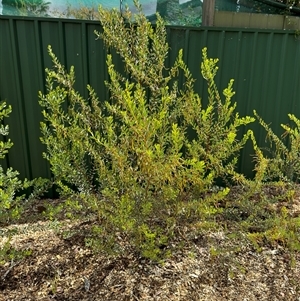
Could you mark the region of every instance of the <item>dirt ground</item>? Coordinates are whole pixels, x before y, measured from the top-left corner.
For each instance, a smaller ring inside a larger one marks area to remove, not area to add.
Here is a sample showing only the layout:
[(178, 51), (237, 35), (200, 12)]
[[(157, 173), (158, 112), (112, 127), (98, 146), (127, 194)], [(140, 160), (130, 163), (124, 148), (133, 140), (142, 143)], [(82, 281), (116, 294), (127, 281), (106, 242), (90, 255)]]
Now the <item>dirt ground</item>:
[(266, 248), (259, 252), (255, 251), (252, 245), (239, 239), (228, 239), (222, 231), (185, 239), (185, 233), (178, 240), (186, 240), (183, 248), (175, 253), (162, 264), (152, 263), (148, 260), (141, 258), (133, 252), (116, 258), (95, 254), (85, 245), (85, 231), (94, 221), (72, 222), (68, 220), (54, 221), (48, 221), (38, 218), (29, 222), (24, 221), (20, 223), (0, 228), (0, 246), (3, 250), (9, 235), (11, 246), (18, 250), (31, 250), (31, 253), (0, 265), (0, 301), (35, 301), (39, 300), (46, 301), (54, 300), (61, 301), (93, 301), (150, 300), (221, 301), (226, 300), (247, 301), (268, 300), (300, 301), (300, 254), (291, 254), (281, 247), (271, 248)]

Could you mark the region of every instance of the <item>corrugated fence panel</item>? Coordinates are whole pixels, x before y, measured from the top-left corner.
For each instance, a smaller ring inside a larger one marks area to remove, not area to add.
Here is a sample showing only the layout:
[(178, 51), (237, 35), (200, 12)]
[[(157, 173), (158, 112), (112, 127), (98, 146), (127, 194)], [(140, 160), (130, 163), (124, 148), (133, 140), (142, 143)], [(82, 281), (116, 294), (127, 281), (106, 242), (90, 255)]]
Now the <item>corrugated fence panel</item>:
[[(42, 118), (38, 101), (38, 90), (45, 91), (45, 68), (53, 66), (46, 48), (50, 44), (59, 59), (69, 70), (71, 65), (75, 65), (76, 79), (76, 87), (83, 96), (87, 96), (86, 84), (92, 84), (101, 101), (108, 99), (109, 94), (103, 82), (108, 79), (106, 64), (106, 51), (102, 41), (97, 39), (94, 30), (100, 31), (101, 27), (97, 22), (72, 20), (12, 17), (0, 16), (0, 98), (13, 106), (13, 113), (9, 119), (5, 120), (10, 126), (10, 137), (15, 143), (6, 160), (1, 163), (4, 167), (11, 166), (20, 171), (22, 177), (32, 178), (40, 176), (50, 177), (49, 164), (41, 157), (45, 147), (39, 142), (40, 132), (39, 124)], [(196, 79), (195, 89), (201, 96), (205, 105), (207, 97), (206, 84), (201, 76), (200, 69), (203, 47), (207, 47), (209, 57), (219, 58), (219, 71), (215, 79), (221, 92), (226, 86), (231, 78), (235, 79), (234, 88), (236, 92), (234, 99), (237, 103), (237, 108), (241, 116), (252, 115), (255, 108), (267, 123), (271, 123), (274, 131), (279, 135), (283, 132), (279, 124), (288, 122), (287, 113), (293, 113), (300, 117), (299, 92), (300, 41), (294, 32), (225, 28), (197, 28), (167, 27), (170, 49), (167, 65), (171, 66), (175, 60), (180, 49), (184, 49), (184, 59)], [(253, 151), (250, 143), (242, 153), (239, 170), (249, 175), (253, 172), (252, 156)], [(265, 145), (266, 132), (256, 123), (250, 126), (255, 132), (259, 145)], [(115, 65), (122, 72), (123, 68), (120, 58), (116, 58)], [(246, 129), (241, 129), (240, 134), (245, 133)]]
[[(27, 71), (26, 78), (23, 78), (24, 73), (20, 66), (24, 63), (20, 56), (18, 36), (19, 35), (17, 25), (13, 18), (8, 20), (1, 20), (1, 38), (3, 39), (0, 46), (1, 50), (0, 62), (1, 62), (0, 68), (1, 72), (0, 85), (0, 98), (6, 100), (13, 108), (13, 112), (11, 116), (8, 120), (4, 120), (10, 125), (10, 136), (14, 143), (14, 147), (10, 151), (8, 158), (8, 164), (19, 170), (22, 176), (32, 177), (31, 166), (31, 161), (28, 140), (29, 136), (34, 137), (28, 131), (26, 119), (28, 121), (25, 100), (30, 107), (34, 102), (34, 100), (24, 94), (24, 84), (31, 74), (30, 73), (30, 69)], [(30, 25), (34, 24), (33, 22), (29, 22)], [(32, 33), (31, 37), (35, 37)], [(27, 62), (30, 58), (26, 58)], [(38, 113), (36, 111), (31, 113)]]
[[(280, 135), (284, 132), (279, 124), (289, 122), (287, 114), (292, 112), (300, 117), (299, 96), (299, 76), (300, 42), (293, 32), (258, 30), (213, 28), (215, 29), (189, 30), (189, 43), (181, 41), (181, 45), (187, 45), (187, 62), (190, 69), (196, 78), (196, 89), (205, 101), (207, 98), (206, 85), (200, 77), (201, 49), (207, 46), (209, 57), (219, 58), (219, 69), (216, 79), (220, 92), (225, 88), (231, 78), (235, 79), (234, 87), (236, 94), (233, 99), (237, 104), (237, 109), (241, 116), (252, 115), (255, 108), (276, 133)], [(253, 149), (250, 143), (242, 153), (239, 170), (248, 175), (252, 174)], [(249, 126), (255, 132), (259, 145), (265, 146), (266, 132), (256, 123)], [(245, 133), (246, 129), (241, 129), (240, 134)]]
[[(39, 140), (40, 133), (39, 128), (39, 123), (42, 117), (38, 105), (38, 97), (37, 92), (42, 89), (44, 84), (43, 77), (43, 71), (40, 56), (40, 51), (38, 47), (40, 43), (39, 39), (40, 37), (37, 33), (39, 23), (26, 20), (19, 20), (15, 22), (16, 42), (16, 49), (18, 60), (19, 85), (23, 98), (21, 99), (22, 109), (20, 112), (23, 116), (22, 126), (24, 133), (27, 160), (29, 164), (28, 168), (29, 172), (28, 177), (32, 178), (44, 173), (46, 170), (46, 162), (42, 161), (40, 164), (36, 164), (38, 158), (40, 158), (43, 148)], [(20, 159), (16, 157), (18, 161), (12, 164), (14, 167)], [(19, 147), (15, 146), (15, 151), (19, 151)], [(12, 140), (17, 144), (17, 139)], [(14, 118), (12, 116), (12, 122), (15, 122)], [(13, 125), (11, 127), (13, 130)]]

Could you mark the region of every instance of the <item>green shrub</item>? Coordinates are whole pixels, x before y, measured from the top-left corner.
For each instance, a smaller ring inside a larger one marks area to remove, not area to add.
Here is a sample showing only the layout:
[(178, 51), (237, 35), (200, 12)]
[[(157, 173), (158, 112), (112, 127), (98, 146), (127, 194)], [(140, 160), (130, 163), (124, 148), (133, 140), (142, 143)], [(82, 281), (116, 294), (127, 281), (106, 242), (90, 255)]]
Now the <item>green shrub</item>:
[[(6, 173), (1, 165), (0, 168), (0, 210), (1, 222), (10, 218), (16, 218), (20, 215), (19, 201), (24, 197), (22, 196), (17, 197), (16, 194), (18, 191), (24, 188), (22, 181), (18, 179), (19, 173), (11, 168), (7, 168)], [(6, 142), (5, 140), (0, 141), (0, 159), (3, 159), (8, 152), (8, 150), (12, 147), (13, 143), (8, 138)], [(12, 110), (10, 105), (8, 108), (5, 101), (0, 104), (0, 122), (3, 118), (8, 117)], [(4, 126), (2, 123), (0, 126), (0, 134), (3, 136), (7, 136), (9, 133), (9, 129), (8, 125)]]
[[(49, 161), (61, 196), (65, 197), (69, 215), (76, 213), (83, 215), (87, 210), (97, 213), (99, 226), (94, 227), (93, 235), (88, 240), (88, 244), (113, 252), (124, 251), (124, 244), (120, 237), (124, 237), (144, 256), (155, 260), (169, 253), (161, 246), (166, 246), (176, 231), (177, 227), (214, 214), (219, 211), (213, 205), (228, 194), (229, 189), (213, 190), (216, 178), (225, 178), (235, 180), (244, 179), (235, 170), (238, 154), (252, 132), (248, 131), (241, 140), (237, 140), (238, 128), (253, 121), (250, 117), (241, 118), (234, 111), (237, 104), (231, 103), (233, 80), (223, 92), (226, 99), (222, 100), (214, 81), (217, 70), (217, 60), (207, 58), (207, 48), (203, 49), (202, 75), (208, 83), (208, 106), (204, 108), (200, 97), (193, 91), (194, 79), (184, 62), (180, 51), (173, 67), (168, 70), (165, 65), (169, 49), (166, 39), (166, 31), (163, 20), (157, 15), (157, 24), (154, 29), (138, 7), (139, 13), (133, 17), (128, 10), (122, 17), (116, 10), (108, 11), (100, 9), (100, 17), (103, 28), (103, 34), (95, 33), (103, 38), (108, 47), (113, 47), (123, 60), (126, 71), (124, 75), (115, 71), (112, 55), (107, 55), (107, 65), (110, 80), (105, 83), (112, 97), (107, 101), (99, 101), (93, 89), (88, 85), (89, 99), (85, 100), (74, 88), (75, 76), (73, 66), (68, 73), (58, 60), (49, 45), (49, 52), (54, 64), (53, 70), (47, 70), (47, 93), (39, 95), (45, 121), (41, 123), (42, 139), (48, 150), (44, 155)], [(181, 89), (178, 84), (178, 74), (184, 75), (185, 83)]]
[[(27, 199), (27, 200), (34, 199), (45, 192), (51, 185), (50, 181), (46, 179), (39, 178), (29, 181), (26, 178), (23, 182), (19, 178), (19, 172), (14, 170), (10, 167), (5, 171), (1, 165), (0, 168), (0, 222), (7, 222), (18, 219), (20, 216), (24, 207), (26, 197), (24, 192), (31, 187), (31, 193)], [(9, 150), (13, 145), (10, 139), (3, 139), (0, 143), (0, 159), (4, 159)], [(7, 118), (12, 111), (11, 106), (7, 106), (6, 102), (2, 102), (0, 105), (0, 123), (6, 116)], [(5, 136), (9, 135), (9, 129), (8, 125), (4, 126), (3, 122), (0, 126), (0, 135)]]
[(256, 174), (253, 180), (244, 181), (247, 185), (248, 189), (244, 190), (226, 210), (227, 217), (230, 215), (239, 222), (238, 227), (244, 233), (248, 233), (247, 236), (257, 250), (261, 250), (265, 245), (274, 247), (281, 244), (286, 250), (295, 251), (299, 251), (300, 246), (299, 241), (300, 236), (299, 225), (299, 213), (295, 208), (294, 200), (298, 198), (300, 161), (299, 154), (300, 134), (299, 136), (300, 121), (292, 114), (287, 115), (296, 125), (295, 129), (288, 125), (281, 125), (285, 132), (282, 137), (278, 137), (259, 115), (254, 110), (254, 114), (267, 133), (267, 138), (271, 145), (267, 148), (260, 148), (256, 143), (254, 136), (251, 135), (256, 155), (255, 158), (256, 163), (255, 170)]
[[(296, 116), (292, 114), (288, 114), (290, 120), (294, 122), (297, 127), (293, 128), (288, 125), (280, 124), (285, 131), (281, 139), (279, 138), (257, 113), (255, 110), (254, 113), (257, 118), (259, 122), (264, 128), (266, 130), (268, 139), (270, 143), (270, 147), (267, 154), (268, 162), (264, 180), (270, 181), (271, 180), (279, 180), (285, 182), (298, 182), (300, 174), (300, 156), (299, 152), (300, 136), (300, 120)], [(288, 141), (283, 139), (288, 137)]]

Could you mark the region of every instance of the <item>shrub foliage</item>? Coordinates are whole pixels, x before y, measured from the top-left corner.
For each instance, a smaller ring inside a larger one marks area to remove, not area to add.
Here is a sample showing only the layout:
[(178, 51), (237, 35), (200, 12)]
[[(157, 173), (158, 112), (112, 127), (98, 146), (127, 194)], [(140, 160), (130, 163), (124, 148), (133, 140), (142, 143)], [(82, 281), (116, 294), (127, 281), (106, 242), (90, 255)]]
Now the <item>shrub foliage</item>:
[[(5, 171), (1, 165), (0, 168), (0, 220), (5, 221), (10, 218), (14, 218), (18, 217), (20, 213), (19, 206), (19, 201), (24, 197), (22, 196), (17, 197), (16, 194), (19, 190), (23, 189), (23, 185), (22, 181), (18, 177), (19, 173), (11, 168), (9, 168)], [(13, 145), (10, 139), (3, 139), (0, 143), (0, 159), (4, 159), (9, 150)], [(11, 106), (7, 106), (6, 102), (2, 102), (0, 105), (0, 122), (12, 112)], [(7, 136), (9, 133), (9, 129), (8, 125), (4, 125), (3, 122), (0, 126), (0, 134), (3, 136)]]
[[(208, 100), (204, 102), (194, 90), (195, 81), (183, 59), (183, 52), (179, 51), (177, 58), (169, 70), (165, 65), (169, 49), (164, 22), (158, 14), (155, 28), (148, 22), (137, 2), (138, 14), (132, 15), (128, 9), (122, 16), (115, 10), (107, 11), (100, 8), (99, 14), (103, 29), (102, 33), (96, 32), (97, 37), (102, 38), (109, 49), (113, 49), (115, 54), (106, 56), (109, 79), (106, 83), (110, 98), (106, 100), (99, 100), (92, 87), (87, 86), (89, 96), (86, 100), (74, 89), (75, 75), (74, 66), (68, 72), (48, 46), (54, 67), (46, 70), (47, 92), (39, 94), (44, 120), (41, 124), (42, 140), (48, 150), (43, 155), (50, 162), (55, 184), (62, 200), (57, 208), (48, 208), (51, 219), (62, 210), (69, 217), (81, 218), (90, 213), (96, 218), (92, 231), (87, 233), (86, 243), (96, 249), (115, 254), (133, 250), (143, 257), (158, 260), (171, 253), (171, 247), (177, 247), (173, 238), (182, 233), (205, 230), (223, 226), (231, 232), (231, 237), (247, 237), (258, 251), (267, 243), (272, 246), (280, 244), (291, 250), (299, 250), (299, 216), (293, 202), (297, 195), (297, 182), (299, 174), (299, 120), (290, 113), (289, 118), (296, 123), (296, 128), (282, 125), (289, 140), (287, 144), (279, 138), (254, 110), (254, 115), (266, 130), (271, 142), (270, 157), (257, 145), (253, 132), (249, 129), (239, 140), (238, 129), (254, 121), (252, 117), (241, 117), (235, 111), (233, 79), (220, 95), (214, 79), (218, 70), (217, 59), (208, 58), (206, 47), (202, 51), (201, 75), (207, 83)], [(31, 187), (35, 188), (30, 196), (33, 200), (49, 187), (49, 181), (41, 179), (20, 181), (18, 172), (9, 167), (5, 172), (0, 166), (0, 222), (13, 220), (19, 217), (25, 204), (30, 205), (20, 193)], [(255, 155), (255, 177), (251, 181), (235, 171), (240, 152), (249, 138), (253, 141)], [(0, 159), (4, 158), (13, 143), (5, 137), (0, 143)], [(0, 106), (0, 122), (11, 113), (11, 107), (4, 102)], [(7, 260), (6, 253), (13, 257), (17, 257), (8, 240), (3, 249), (2, 259)], [(222, 178), (225, 183), (240, 184), (230, 192), (229, 186), (217, 190), (216, 183)], [(122, 74), (113, 66), (116, 58), (124, 63), (125, 70)], [(2, 123), (0, 127), (0, 134), (7, 137), (9, 128)], [(179, 78), (184, 81), (179, 85)]]
[[(206, 214), (215, 212), (214, 204), (227, 195), (230, 189), (212, 190), (216, 179), (221, 178), (236, 180), (242, 177), (234, 171), (240, 149), (244, 146), (251, 133), (247, 132), (241, 140), (237, 139), (238, 128), (255, 120), (249, 117), (239, 117), (231, 100), (234, 93), (232, 89), (233, 79), (223, 91), (224, 97), (220, 95), (214, 81), (217, 70), (217, 60), (208, 58), (206, 47), (202, 51), (203, 59), (201, 70), (203, 77), (208, 83), (208, 105), (204, 108), (200, 96), (194, 92), (194, 80), (182, 58), (181, 50), (172, 68), (166, 69), (165, 62), (169, 50), (166, 38), (166, 30), (162, 19), (158, 15), (155, 29), (147, 20), (137, 3), (140, 12), (133, 16), (128, 10), (122, 17), (116, 10), (110, 11), (100, 9), (100, 18), (103, 28), (103, 34), (95, 33), (124, 60), (125, 74), (116, 72), (111, 54), (107, 56), (107, 66), (110, 80), (105, 83), (112, 97), (105, 101), (99, 101), (92, 87), (88, 86), (89, 99), (85, 99), (74, 89), (75, 75), (73, 66), (68, 73), (48, 46), (54, 66), (51, 70), (47, 69), (47, 90), (45, 94), (40, 93), (40, 100), (45, 121), (41, 123), (42, 139), (48, 150), (44, 155), (50, 162), (52, 171), (55, 177), (55, 183), (66, 200), (65, 204), (69, 209), (68, 214), (81, 213), (87, 210), (97, 213), (98, 223), (94, 230), (94, 236), (88, 239), (88, 243), (114, 252), (125, 251), (119, 237), (126, 237), (141, 255), (153, 259), (159, 259), (164, 253), (162, 246), (168, 245), (168, 241), (174, 235), (176, 227), (183, 222), (187, 223), (195, 218), (200, 219)], [(179, 88), (178, 75), (182, 74), (185, 80), (183, 86)]]
[(270, 143), (270, 147), (267, 153), (268, 162), (265, 174), (264, 181), (277, 180), (288, 182), (299, 182), (300, 170), (300, 158), (299, 154), (300, 136), (299, 132), (300, 128), (300, 120), (293, 114), (288, 114), (289, 119), (295, 123), (296, 127), (294, 128), (288, 125), (280, 124), (285, 131), (281, 138), (277, 136), (258, 114), (255, 110), (254, 114), (261, 125), (266, 130), (268, 139)]
[[(47, 191), (52, 186), (48, 179), (37, 178), (30, 181), (26, 179), (22, 181), (19, 177), (19, 172), (10, 167), (5, 170), (1, 164), (0, 166), (0, 223), (5, 223), (13, 221), (19, 218), (27, 201), (35, 199)], [(9, 126), (3, 124), (3, 119), (9, 116), (12, 111), (11, 106), (7, 106), (6, 102), (3, 101), (0, 105), (0, 135), (4, 136), (0, 143), (0, 159), (4, 159), (9, 150), (13, 145), (12, 141), (6, 137), (9, 133)], [(26, 191), (28, 196), (26, 199)]]

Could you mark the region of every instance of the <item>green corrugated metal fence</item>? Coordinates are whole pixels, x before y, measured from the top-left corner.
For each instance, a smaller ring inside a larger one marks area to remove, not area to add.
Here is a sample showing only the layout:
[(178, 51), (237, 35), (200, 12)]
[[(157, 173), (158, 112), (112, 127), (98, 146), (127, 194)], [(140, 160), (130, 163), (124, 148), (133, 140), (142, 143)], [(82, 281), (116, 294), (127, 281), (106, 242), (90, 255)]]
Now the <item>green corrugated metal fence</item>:
[[(10, 125), (10, 136), (14, 145), (3, 165), (19, 170), (22, 178), (50, 177), (49, 164), (41, 157), (45, 147), (39, 142), (41, 114), (38, 99), (38, 90), (44, 91), (45, 77), (45, 68), (52, 65), (47, 52), (49, 43), (60, 60), (66, 67), (75, 66), (78, 90), (86, 96), (86, 84), (92, 84), (102, 101), (108, 97), (103, 81), (107, 79), (106, 62), (106, 52), (101, 40), (97, 40), (93, 30), (102, 30), (98, 22), (73, 20), (30, 18), (0, 16), (0, 100), (6, 100), (14, 108), (10, 118), (4, 121)], [(300, 41), (294, 32), (241, 29), (207, 28), (192, 28), (168, 27), (168, 37), (170, 49), (167, 65), (173, 64), (179, 50), (184, 48), (184, 58), (196, 80), (195, 90), (205, 99), (207, 95), (205, 83), (200, 75), (201, 51), (203, 47), (208, 47), (208, 56), (220, 58), (217, 80), (218, 88), (224, 88), (231, 78), (235, 78), (235, 84), (237, 107), (241, 116), (250, 115), (255, 108), (267, 123), (271, 123), (275, 133), (281, 133), (280, 124), (288, 121), (287, 114), (291, 112), (300, 117), (299, 93)], [(242, 154), (239, 169), (249, 175), (253, 167), (251, 154), (252, 150), (250, 144)], [(263, 146), (266, 135), (258, 124), (252, 125), (259, 144)], [(119, 67), (122, 68), (121, 61)]]

